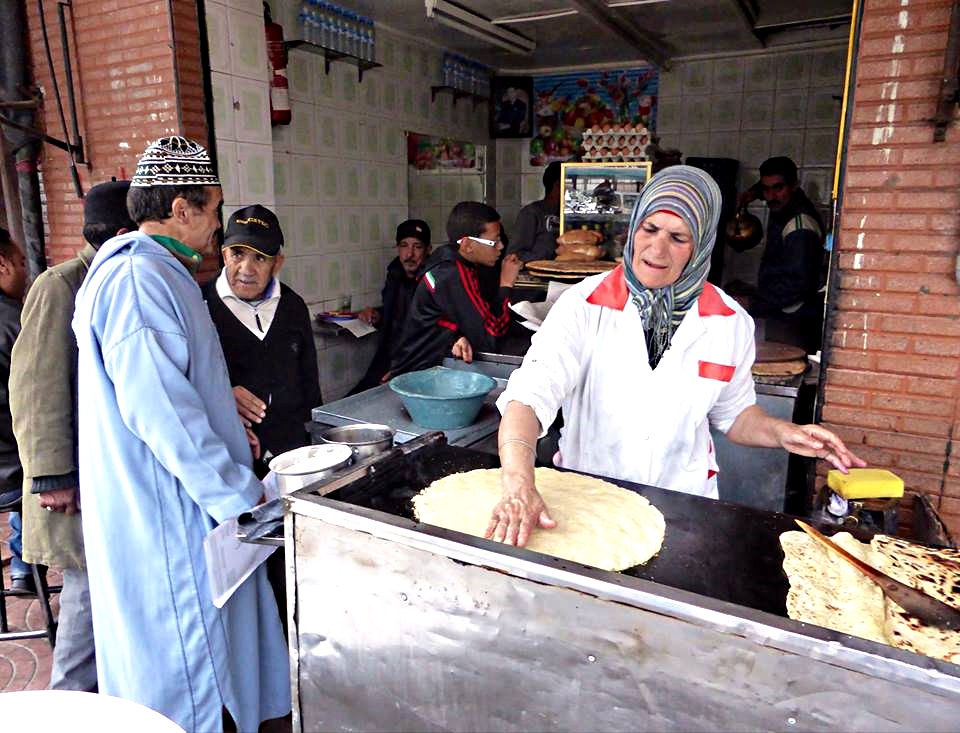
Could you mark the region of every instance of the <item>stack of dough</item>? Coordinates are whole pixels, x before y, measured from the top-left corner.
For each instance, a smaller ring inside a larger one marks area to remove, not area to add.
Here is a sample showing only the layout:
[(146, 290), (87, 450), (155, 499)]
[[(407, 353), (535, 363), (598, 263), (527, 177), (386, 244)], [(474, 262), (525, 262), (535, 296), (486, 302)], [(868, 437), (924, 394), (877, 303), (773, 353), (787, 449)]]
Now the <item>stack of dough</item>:
[[(534, 529), (527, 544), (528, 549), (604, 569), (617, 571), (643, 564), (659, 552), (664, 539), (665, 523), (663, 516), (647, 499), (634, 492), (596, 478), (538, 467), (535, 471), (536, 485), (557, 525), (554, 529)], [(480, 469), (445, 477), (431, 484), (413, 499), (417, 520), (483, 538), (490, 520), (492, 509), (502, 499), (501, 469)]]
[(600, 259), (605, 252), (599, 245), (604, 238), (602, 233), (596, 230), (578, 229), (573, 229), (566, 232), (558, 238), (557, 255), (556, 259), (560, 261), (587, 261)]
[[(960, 663), (960, 632), (941, 629), (925, 625), (884, 596), (877, 585), (853, 568), (849, 563), (802, 532), (785, 532), (780, 538), (785, 555), (784, 569), (790, 581), (787, 608), (790, 618), (826, 627), (954, 663)], [(876, 535), (869, 545), (861, 543), (846, 532), (834, 535), (831, 539), (875, 568), (950, 605), (960, 608), (960, 594), (954, 590), (960, 582), (960, 551), (931, 549), (884, 535)]]

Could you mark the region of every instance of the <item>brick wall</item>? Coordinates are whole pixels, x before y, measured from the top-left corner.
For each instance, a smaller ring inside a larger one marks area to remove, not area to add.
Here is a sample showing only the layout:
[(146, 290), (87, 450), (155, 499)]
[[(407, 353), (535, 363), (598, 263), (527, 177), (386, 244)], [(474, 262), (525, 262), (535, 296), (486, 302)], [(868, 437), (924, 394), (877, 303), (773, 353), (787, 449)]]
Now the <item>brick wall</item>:
[[(188, 134), (206, 141), (196, 4), (188, 0), (174, 0), (172, 18), (167, 0), (72, 0), (73, 24), (69, 37), (79, 124), (88, 164), (78, 167), (84, 190), (113, 176), (132, 176), (138, 156), (149, 140), (171, 134)], [(81, 245), (82, 203), (74, 191), (66, 152), (45, 144), (40, 161), (45, 190), (48, 234), (46, 245), (48, 263), (53, 264), (72, 257)], [(35, 79), (45, 92), (41, 123), (50, 136), (64, 139), (44, 49), (37, 3), (28, 1), (29, 44)], [(58, 80), (69, 123), (56, 1), (44, 2), (46, 24)], [(175, 37), (177, 54), (171, 51)], [(178, 105), (178, 75), (181, 92)]]
[(950, 126), (946, 142), (934, 143), (932, 125), (947, 39), (952, 0), (866, 0), (859, 46), (838, 246), (839, 284), (829, 338), (822, 418), (873, 466), (889, 468), (904, 478), (908, 491), (929, 494), (953, 533), (960, 535), (960, 298), (954, 270), (960, 231), (960, 124)]

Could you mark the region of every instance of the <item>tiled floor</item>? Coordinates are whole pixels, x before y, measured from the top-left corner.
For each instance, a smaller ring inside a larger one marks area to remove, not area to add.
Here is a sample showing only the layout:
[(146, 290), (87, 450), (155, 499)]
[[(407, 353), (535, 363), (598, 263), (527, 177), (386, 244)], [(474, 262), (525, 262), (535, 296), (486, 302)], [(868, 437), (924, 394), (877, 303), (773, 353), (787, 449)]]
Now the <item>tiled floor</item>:
[[(24, 690), (46, 690), (49, 682), (52, 660), (52, 651), (46, 638), (12, 641), (0, 641), (0, 693)], [(35, 597), (12, 597), (6, 599), (9, 630), (31, 630), (44, 628), (43, 614)], [(6, 541), (8, 530), (6, 515), (2, 514), (0, 518), (0, 555), (3, 565), (4, 588), (10, 588), (9, 563), (10, 551)], [(48, 582), (58, 585), (61, 581), (59, 574), (52, 571), (48, 574)], [(56, 595), (50, 600), (54, 615), (59, 612), (58, 599)]]

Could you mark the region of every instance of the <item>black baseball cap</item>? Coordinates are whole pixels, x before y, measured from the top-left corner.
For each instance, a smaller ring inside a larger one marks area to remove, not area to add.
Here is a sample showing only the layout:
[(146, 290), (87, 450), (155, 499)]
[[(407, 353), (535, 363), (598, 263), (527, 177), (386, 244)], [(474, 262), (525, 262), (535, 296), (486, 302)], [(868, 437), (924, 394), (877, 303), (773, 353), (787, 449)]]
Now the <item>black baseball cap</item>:
[(418, 239), (426, 246), (431, 245), (431, 234), (429, 226), (425, 221), (416, 219), (409, 219), (398, 225), (396, 232), (396, 242), (399, 242), (406, 238), (411, 237)]
[(284, 243), (283, 235), (276, 215), (264, 206), (257, 204), (239, 209), (230, 216), (225, 233), (223, 247), (240, 246), (247, 247), (269, 257), (274, 257), (280, 253)]

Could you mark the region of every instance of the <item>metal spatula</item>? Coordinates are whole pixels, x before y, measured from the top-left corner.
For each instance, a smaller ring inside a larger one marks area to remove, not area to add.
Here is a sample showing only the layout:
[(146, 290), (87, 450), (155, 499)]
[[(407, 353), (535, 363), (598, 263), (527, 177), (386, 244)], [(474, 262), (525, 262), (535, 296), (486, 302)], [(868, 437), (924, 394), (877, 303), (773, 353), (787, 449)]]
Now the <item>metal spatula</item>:
[(795, 519), (796, 523), (808, 534), (820, 543), (841, 556), (878, 585), (885, 595), (900, 606), (908, 613), (923, 623), (943, 629), (954, 630), (960, 629), (960, 610), (953, 607), (917, 589), (898, 581), (859, 559), (803, 521)]

